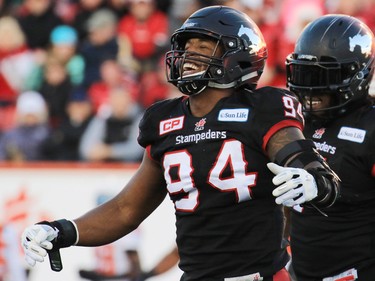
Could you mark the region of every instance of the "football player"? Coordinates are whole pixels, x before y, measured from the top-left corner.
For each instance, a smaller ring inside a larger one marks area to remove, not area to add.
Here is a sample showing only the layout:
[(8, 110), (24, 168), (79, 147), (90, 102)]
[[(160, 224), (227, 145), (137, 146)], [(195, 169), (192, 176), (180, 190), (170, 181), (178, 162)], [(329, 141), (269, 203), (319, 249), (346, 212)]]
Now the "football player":
[(332, 280), (353, 280), (370, 281), (375, 280), (375, 132), (375, 108), (369, 97), (369, 86), (374, 70), (375, 45), (373, 32), (361, 21), (353, 17), (345, 15), (326, 15), (315, 20), (304, 29), (296, 43), (294, 52), (288, 56), (286, 61), (288, 84), (289, 88), (299, 96), (303, 104), (306, 122), (304, 133), (306, 137), (313, 140), (318, 150), (341, 179), (341, 194), (334, 206), (326, 211), (326, 217), (311, 208), (294, 208), (291, 215), (291, 243), (293, 268), (299, 281)]
[(257, 82), (262, 73), (267, 55), (266, 44), (259, 29), (253, 21), (243, 13), (231, 8), (222, 6), (210, 6), (194, 12), (171, 37), (171, 49), (166, 55), (166, 67), (167, 79), (183, 93), (183, 97), (162, 101), (151, 106), (145, 113), (140, 125), (139, 143), (146, 149), (141, 166), (123, 190), (112, 200), (76, 219), (41, 222), (26, 229), (24, 233), (23, 244), (29, 264), (42, 261), (47, 252), (74, 245), (85, 246), (95, 246), (112, 242), (136, 228), (149, 214), (155, 210), (168, 194), (175, 207), (178, 249), (180, 258), (179, 266), (184, 273), (180, 280), (187, 281), (231, 281), (238, 280), (289, 281), (290, 277), (285, 269), (289, 258), (282, 239), (283, 227), (283, 205), (290, 206), (303, 203), (323, 210), (334, 203), (338, 193), (339, 181), (315, 150), (312, 142), (304, 139), (302, 107), (295, 95), (285, 90), (268, 87), (256, 89)]

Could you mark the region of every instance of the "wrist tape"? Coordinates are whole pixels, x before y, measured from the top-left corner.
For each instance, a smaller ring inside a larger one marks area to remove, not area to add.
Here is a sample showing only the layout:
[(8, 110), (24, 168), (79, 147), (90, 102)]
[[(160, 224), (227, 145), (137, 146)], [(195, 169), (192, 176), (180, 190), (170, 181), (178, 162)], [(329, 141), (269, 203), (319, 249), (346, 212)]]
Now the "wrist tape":
[(58, 230), (58, 236), (52, 241), (51, 241), (53, 245), (53, 249), (58, 249), (62, 248), (69, 247), (76, 244), (78, 239), (78, 233), (76, 227), (73, 222), (65, 219), (60, 219), (62, 220), (58, 220), (50, 222), (46, 221), (42, 221), (36, 224), (43, 224), (51, 226), (53, 228)]

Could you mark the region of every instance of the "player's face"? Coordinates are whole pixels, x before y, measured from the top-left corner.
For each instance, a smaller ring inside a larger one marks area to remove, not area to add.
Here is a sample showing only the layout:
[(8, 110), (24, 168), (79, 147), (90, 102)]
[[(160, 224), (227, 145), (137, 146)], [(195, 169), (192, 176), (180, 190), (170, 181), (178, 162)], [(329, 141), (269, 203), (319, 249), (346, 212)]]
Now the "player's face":
[[(222, 48), (218, 45), (216, 41), (208, 39), (198, 38), (192, 38), (186, 41), (185, 47), (185, 51), (188, 52), (185, 56), (185, 60), (182, 69), (182, 77), (190, 76), (199, 73), (203, 73), (208, 67), (209, 57), (220, 57), (222, 54)], [(191, 58), (191, 60), (188, 59)]]
[(332, 99), (330, 94), (319, 94), (321, 95), (317, 95), (305, 96), (303, 100), (304, 106), (307, 111), (313, 111), (315, 115), (319, 115), (323, 112), (319, 111), (327, 108), (331, 106), (331, 103)]

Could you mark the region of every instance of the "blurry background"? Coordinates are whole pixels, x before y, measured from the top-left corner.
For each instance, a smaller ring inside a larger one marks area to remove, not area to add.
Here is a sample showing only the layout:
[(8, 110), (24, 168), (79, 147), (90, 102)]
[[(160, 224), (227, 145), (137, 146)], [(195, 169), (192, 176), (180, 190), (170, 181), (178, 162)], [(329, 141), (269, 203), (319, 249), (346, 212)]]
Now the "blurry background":
[[(58, 0), (0, 0), (0, 175), (1, 181), (0, 204), (0, 281), (38, 281), (42, 280), (59, 281), (80, 281), (78, 270), (95, 268), (95, 254), (93, 249), (74, 247), (62, 250), (64, 269), (61, 273), (52, 272), (47, 262), (30, 270), (28, 279), (24, 273), (29, 270), (25, 265), (19, 243), (20, 233), (25, 226), (44, 219), (75, 218), (95, 206), (99, 196), (113, 196), (124, 186), (134, 172), (143, 154), (143, 149), (137, 144), (138, 123), (145, 109), (156, 101), (181, 96), (177, 89), (166, 81), (164, 70), (164, 53), (169, 47), (169, 37), (194, 10), (210, 5), (227, 5), (245, 12), (258, 24), (268, 45), (268, 59), (259, 86), (269, 85), (285, 88), (285, 57), (292, 51), (296, 38), (307, 23), (319, 16), (329, 13), (341, 13), (355, 16), (364, 21), (371, 29), (375, 31), (375, 0)], [(151, 269), (174, 245), (175, 232), (173, 206), (167, 199), (160, 208), (140, 226), (139, 251), (140, 263), (144, 271)], [(177, 281), (181, 273), (175, 265), (169, 272), (153, 280)], [(370, 93), (375, 94), (374, 82)]]
[[(59, 218), (73, 219), (96, 206), (99, 197), (112, 197), (123, 187), (135, 170), (135, 165), (100, 165), (85, 167), (70, 165), (27, 165), (15, 167), (0, 167), (1, 188), (0, 199), (0, 221), (7, 221), (7, 226), (11, 231), (11, 239), (6, 238), (2, 233), (2, 243), (0, 243), (0, 269), (4, 271), (4, 280), (15, 281), (24, 281), (24, 278), (14, 279), (16, 272), (23, 271), (26, 265), (23, 260), (20, 243), (20, 236), (24, 228), (29, 225), (41, 220), (49, 220)], [(145, 271), (149, 270), (174, 247), (175, 232), (174, 217), (174, 212), (172, 204), (167, 198), (162, 204), (139, 228), (140, 241), (138, 250), (142, 267)], [(38, 264), (30, 270), (28, 280), (33, 281), (45, 280), (54, 281), (63, 281), (68, 280), (72, 281), (85, 280), (80, 278), (78, 273), (79, 269), (89, 269), (94, 268), (94, 248), (76, 247), (71, 247), (60, 250), (64, 269), (58, 273), (51, 271), (48, 260), (42, 264)], [(167, 273), (148, 280), (179, 280), (180, 272), (176, 265)], [(4, 260), (9, 258), (9, 247), (16, 251), (14, 257), (9, 259), (13, 264), (12, 268), (4, 264)], [(5, 270), (12, 270), (5, 275)]]

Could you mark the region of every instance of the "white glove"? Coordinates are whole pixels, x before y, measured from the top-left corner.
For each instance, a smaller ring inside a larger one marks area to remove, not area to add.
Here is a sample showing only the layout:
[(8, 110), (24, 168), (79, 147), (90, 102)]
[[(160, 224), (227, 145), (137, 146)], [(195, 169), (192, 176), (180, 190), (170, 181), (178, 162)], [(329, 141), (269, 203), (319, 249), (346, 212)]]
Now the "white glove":
[(47, 250), (51, 250), (53, 247), (52, 241), (58, 236), (58, 230), (51, 227), (51, 226), (44, 224), (38, 224), (27, 227), (24, 231), (22, 235), (22, 246), (25, 253), (25, 259), (28, 264), (33, 267), (37, 262), (43, 262), (44, 258), (47, 254)]
[(276, 198), (275, 202), (278, 204), (281, 204), (285, 206), (292, 207), (312, 200), (318, 195), (318, 191), (316, 183), (314, 177), (304, 169), (296, 168), (283, 167), (278, 165), (274, 163), (268, 163), (267, 165), (271, 172), (272, 172), (276, 175), (272, 180), (273, 184), (279, 187), (274, 189), (272, 193)]

